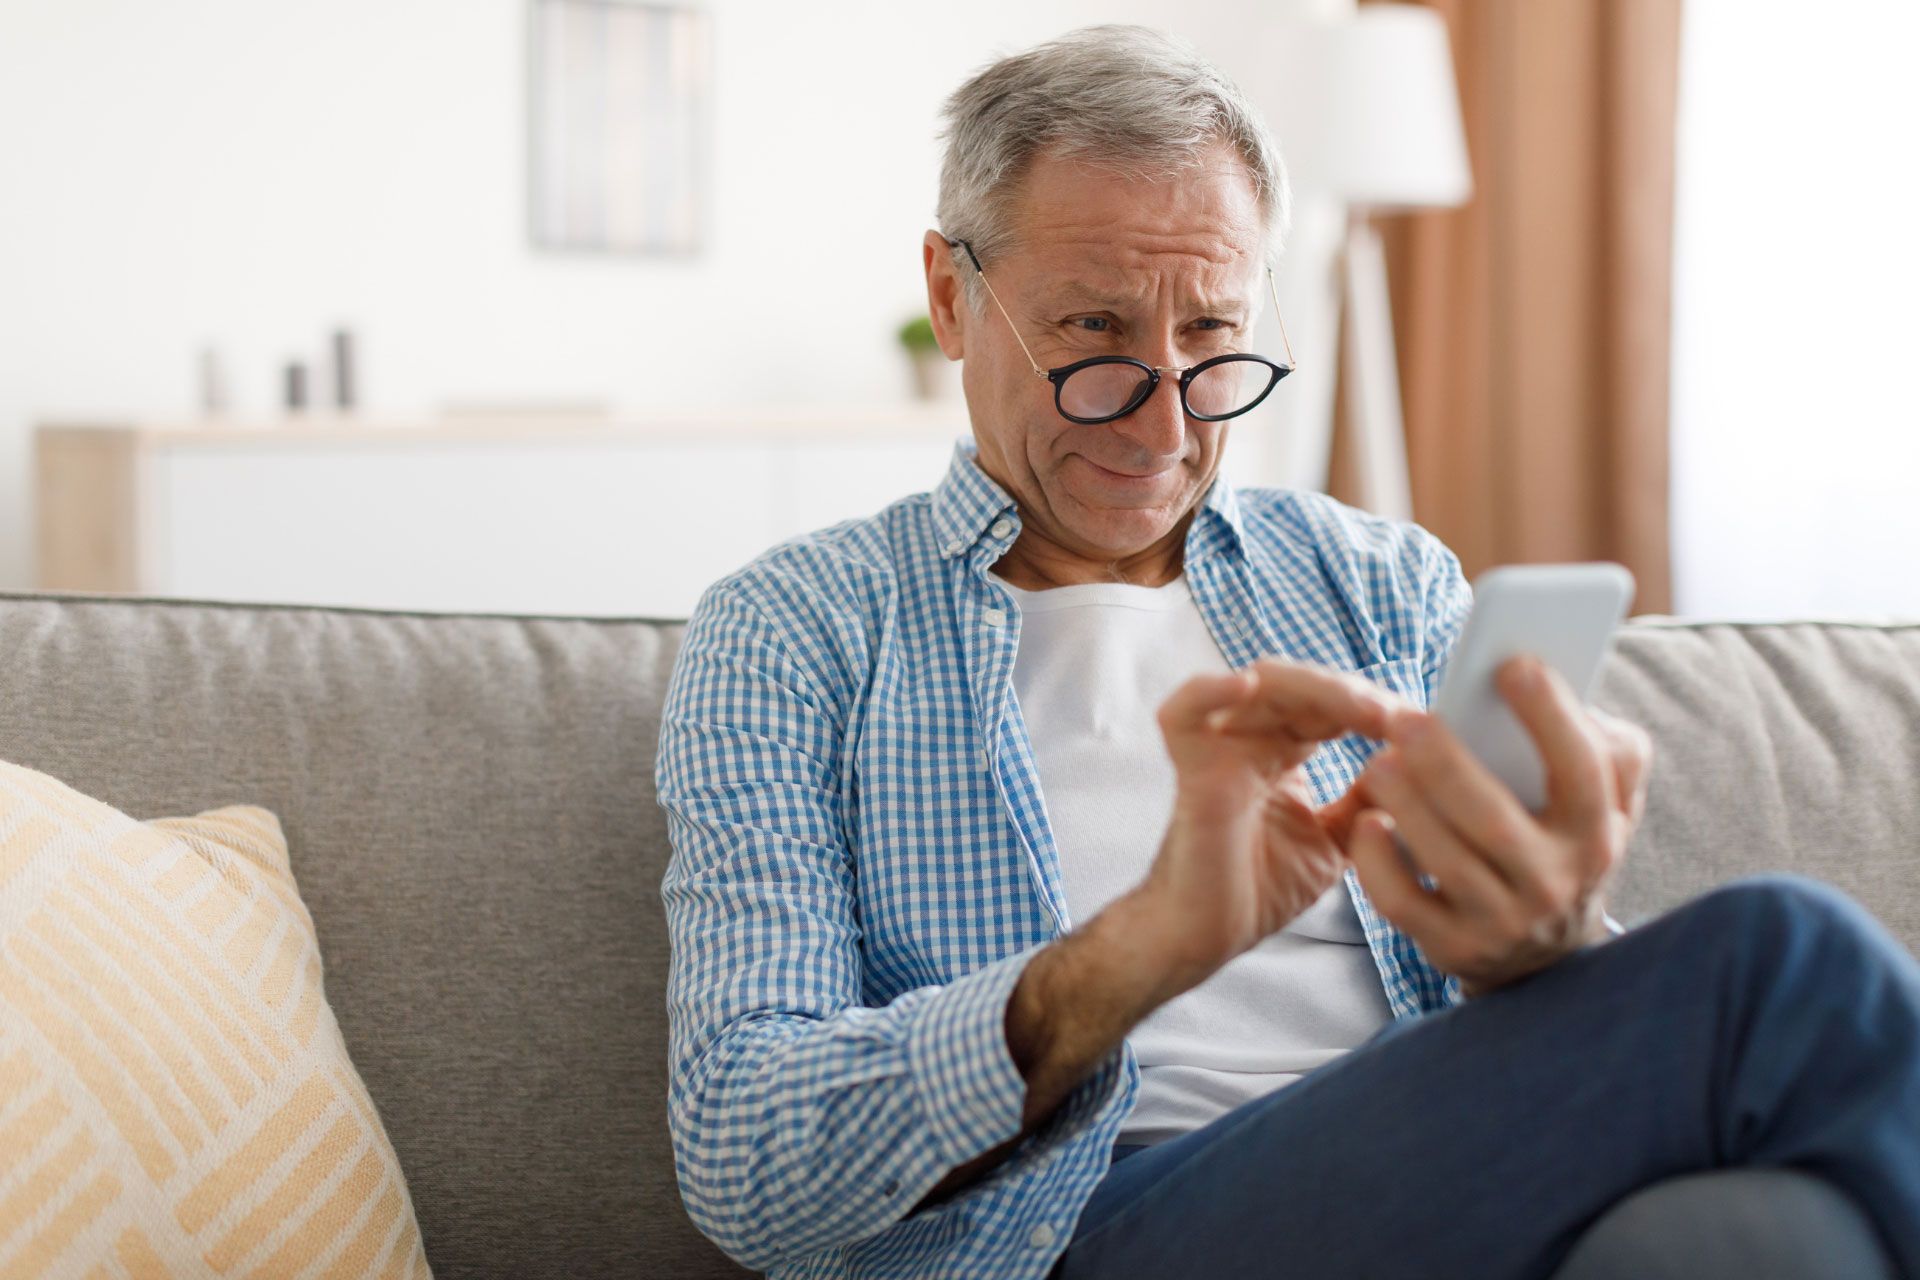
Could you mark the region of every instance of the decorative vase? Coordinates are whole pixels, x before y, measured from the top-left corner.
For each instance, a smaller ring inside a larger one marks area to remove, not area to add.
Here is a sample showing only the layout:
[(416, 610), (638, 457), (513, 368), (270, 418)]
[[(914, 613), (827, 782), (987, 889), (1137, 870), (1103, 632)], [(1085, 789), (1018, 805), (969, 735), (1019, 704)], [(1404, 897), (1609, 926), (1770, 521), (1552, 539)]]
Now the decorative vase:
[(910, 364), (914, 397), (921, 401), (938, 401), (950, 398), (957, 380), (955, 364), (937, 349), (910, 352)]

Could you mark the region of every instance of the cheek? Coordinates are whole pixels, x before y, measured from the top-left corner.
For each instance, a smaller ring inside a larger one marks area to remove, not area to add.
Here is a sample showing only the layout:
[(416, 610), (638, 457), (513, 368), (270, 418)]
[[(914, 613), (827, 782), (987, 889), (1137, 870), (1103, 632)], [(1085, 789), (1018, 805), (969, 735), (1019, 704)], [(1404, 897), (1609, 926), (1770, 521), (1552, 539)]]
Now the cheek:
[(1220, 429), (1224, 424), (1195, 423), (1190, 421), (1187, 425), (1180, 470), (1183, 480), (1193, 487), (1196, 501), (1204, 490), (1210, 478), (1218, 472), (1221, 455), (1225, 442), (1225, 433)]
[[(979, 457), (992, 477), (1017, 498), (1030, 502), (1038, 496), (1040, 479), (1056, 471), (1067, 450), (1060, 438), (1059, 428), (1069, 426), (1053, 413), (1051, 398), (1036, 399), (1030, 383), (1039, 383), (1039, 378), (994, 375), (983, 361), (969, 361), (962, 371), (962, 383)], [(1050, 384), (1041, 388), (1051, 393)]]

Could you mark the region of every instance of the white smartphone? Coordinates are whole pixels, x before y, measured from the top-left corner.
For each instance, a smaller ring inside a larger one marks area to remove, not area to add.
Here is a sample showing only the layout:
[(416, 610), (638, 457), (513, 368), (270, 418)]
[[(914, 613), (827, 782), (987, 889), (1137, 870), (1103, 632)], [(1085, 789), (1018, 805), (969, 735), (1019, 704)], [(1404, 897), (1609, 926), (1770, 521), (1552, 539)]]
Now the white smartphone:
[(1601, 563), (1504, 566), (1487, 571), (1475, 580), (1473, 608), (1443, 674), (1432, 710), (1531, 811), (1538, 812), (1546, 803), (1545, 770), (1535, 744), (1494, 684), (1494, 674), (1504, 661), (1521, 653), (1535, 654), (1558, 672), (1582, 700), (1586, 698), (1616, 626), (1624, 617), (1633, 595), (1634, 579), (1624, 565)]

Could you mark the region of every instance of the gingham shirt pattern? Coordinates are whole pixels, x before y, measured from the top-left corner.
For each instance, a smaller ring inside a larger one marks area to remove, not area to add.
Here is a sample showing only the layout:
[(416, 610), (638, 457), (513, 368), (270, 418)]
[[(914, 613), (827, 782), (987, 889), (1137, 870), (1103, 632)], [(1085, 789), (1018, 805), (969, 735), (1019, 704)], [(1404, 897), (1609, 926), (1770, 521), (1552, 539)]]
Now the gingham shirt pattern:
[[(1020, 512), (961, 444), (941, 485), (878, 512), (780, 545), (708, 589), (689, 624), (665, 704), (656, 779), (674, 850), (662, 888), (670, 929), (670, 1122), (682, 1195), (695, 1224), (740, 1262), (780, 1277), (1042, 1277), (1065, 1247), (1139, 1085), (1130, 1047), (1117, 1050), (1007, 1162), (963, 1193), (910, 1218), (907, 1212), (947, 1171), (1018, 1134), (1025, 1087), (1004, 1042), (1005, 1004), (1030, 954), (1069, 928), (1056, 853), (1012, 680), (1021, 615), (988, 571), (1020, 534)], [(1184, 567), (1195, 602), (1233, 667), (1271, 654), (1360, 672), (1425, 706), (1471, 598), (1453, 554), (1418, 526), (1372, 517), (1317, 494), (1234, 488), (1223, 479), (1211, 487), (1186, 536)], [(1347, 881), (1395, 1016), (1406, 1019), (1459, 1000), (1459, 991), (1373, 910), (1350, 872)], [(1351, 736), (1323, 746), (1305, 767), (1321, 802), (1343, 793), (1375, 745)]]

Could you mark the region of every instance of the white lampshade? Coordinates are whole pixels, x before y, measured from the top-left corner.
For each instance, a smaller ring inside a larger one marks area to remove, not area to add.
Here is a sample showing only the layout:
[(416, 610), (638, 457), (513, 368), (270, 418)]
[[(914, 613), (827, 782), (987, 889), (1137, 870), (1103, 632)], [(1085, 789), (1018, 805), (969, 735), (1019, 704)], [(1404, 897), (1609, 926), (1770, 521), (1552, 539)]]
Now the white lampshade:
[(1331, 24), (1291, 25), (1280, 38), (1278, 55), (1264, 79), (1276, 108), (1274, 123), (1283, 155), (1297, 184), (1355, 205), (1384, 209), (1454, 206), (1464, 202), (1471, 192), (1471, 179), (1446, 28), (1438, 13), (1405, 4), (1360, 6), (1351, 19)]

